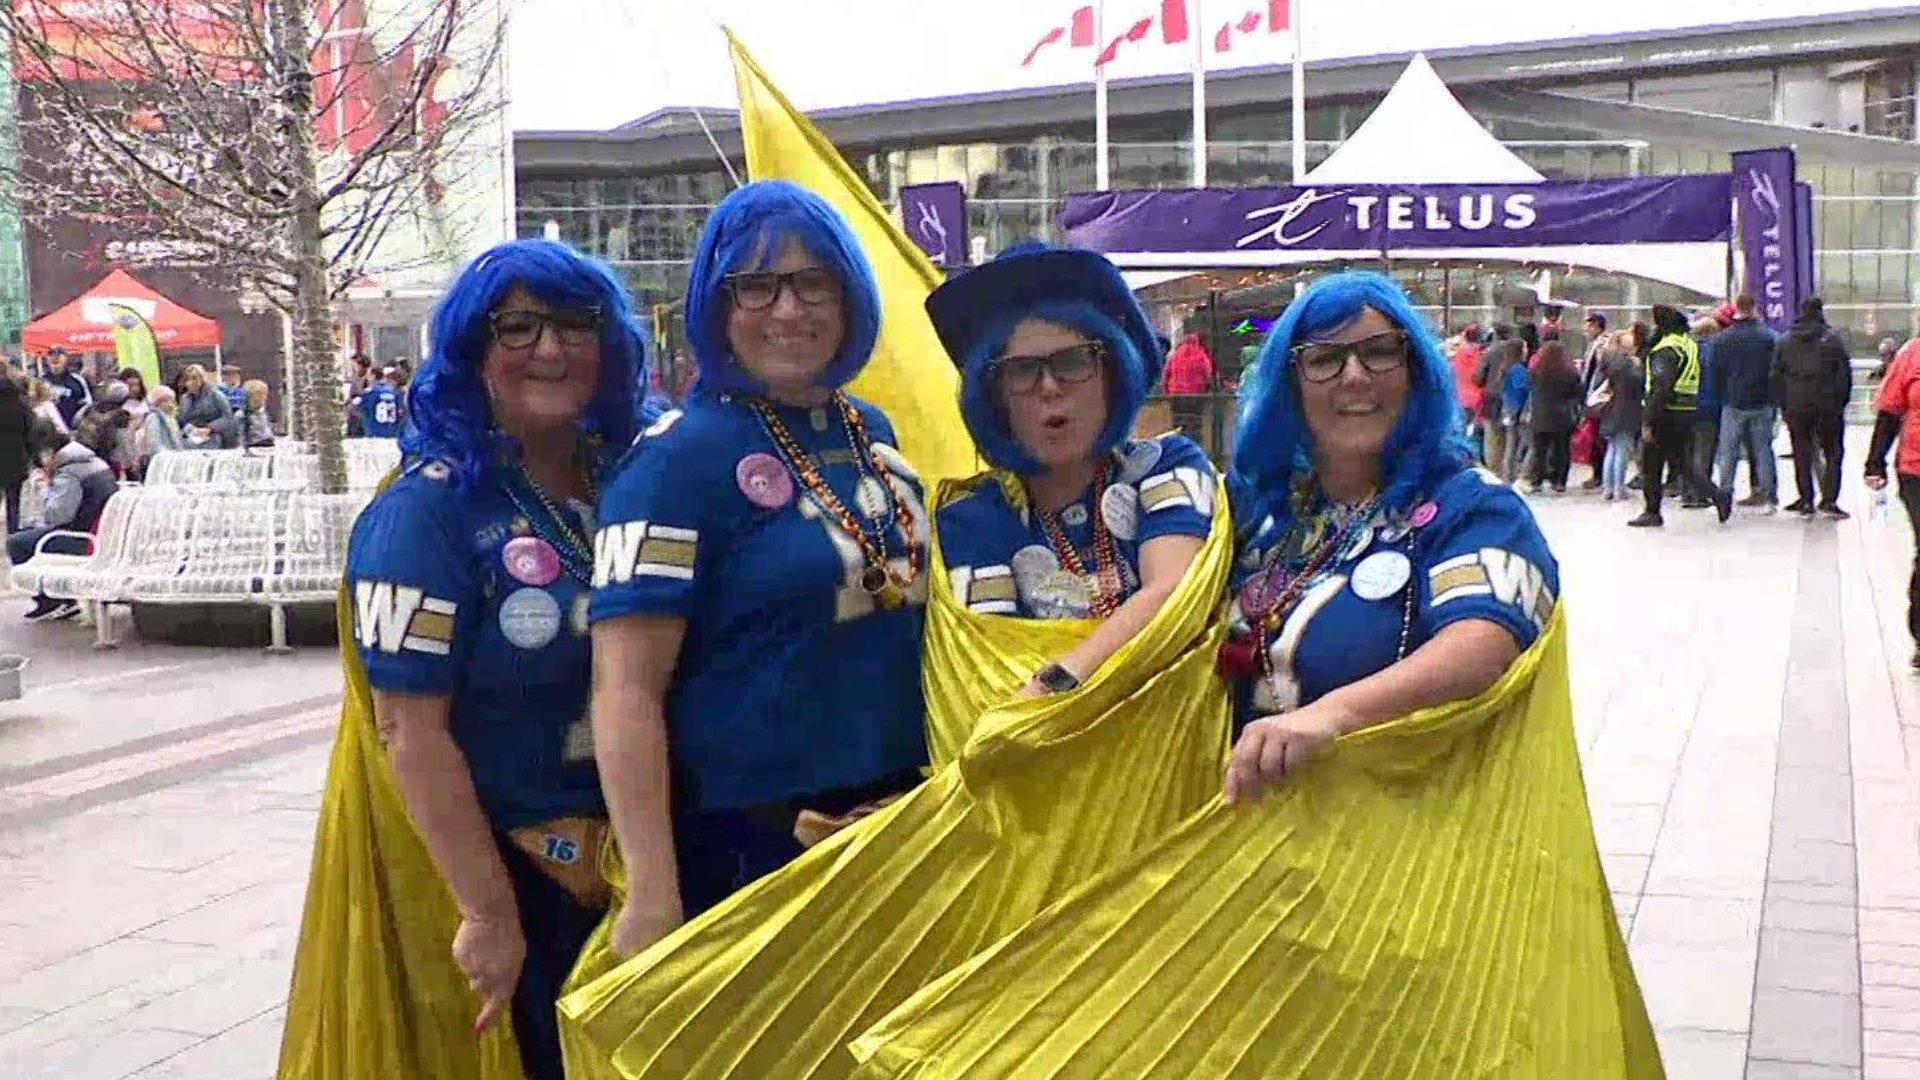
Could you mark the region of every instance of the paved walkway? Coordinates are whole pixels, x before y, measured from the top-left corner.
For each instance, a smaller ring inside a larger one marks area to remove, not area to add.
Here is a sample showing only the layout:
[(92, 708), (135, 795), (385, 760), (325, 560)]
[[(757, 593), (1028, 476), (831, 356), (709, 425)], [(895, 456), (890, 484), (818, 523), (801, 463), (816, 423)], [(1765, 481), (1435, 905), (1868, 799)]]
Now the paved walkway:
[[(1920, 1080), (1920, 678), (1910, 673), (1903, 606), (1912, 535), (1897, 507), (1886, 522), (1871, 521), (1863, 492), (1848, 492), (1858, 517), (1846, 524), (1741, 516), (1723, 530), (1706, 513), (1671, 510), (1663, 533), (1626, 530), (1627, 510), (1583, 494), (1536, 501), (1566, 573), (1581, 743), (1601, 849), (1673, 1080)], [(35, 1080), (263, 1080), (272, 1074), (339, 673), (324, 651), (284, 658), (135, 646), (105, 656), (87, 651), (79, 628), (15, 626), (11, 607), (0, 615), (0, 648), (35, 655), (27, 700), (0, 708), (0, 1079)]]

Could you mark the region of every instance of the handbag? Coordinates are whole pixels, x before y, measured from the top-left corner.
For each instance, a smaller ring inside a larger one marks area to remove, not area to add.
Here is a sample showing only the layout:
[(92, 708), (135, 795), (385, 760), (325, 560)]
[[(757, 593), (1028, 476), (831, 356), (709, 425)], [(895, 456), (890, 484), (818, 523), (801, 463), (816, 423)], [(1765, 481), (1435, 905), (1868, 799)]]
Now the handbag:
[(611, 900), (611, 887), (603, 873), (603, 853), (609, 830), (608, 822), (599, 818), (563, 817), (510, 830), (508, 835), (516, 847), (530, 856), (537, 867), (583, 906), (596, 910), (606, 908)]
[(1595, 416), (1611, 404), (1614, 393), (1611, 381), (1607, 381), (1597, 385), (1587, 394), (1585, 403), (1587, 416)]

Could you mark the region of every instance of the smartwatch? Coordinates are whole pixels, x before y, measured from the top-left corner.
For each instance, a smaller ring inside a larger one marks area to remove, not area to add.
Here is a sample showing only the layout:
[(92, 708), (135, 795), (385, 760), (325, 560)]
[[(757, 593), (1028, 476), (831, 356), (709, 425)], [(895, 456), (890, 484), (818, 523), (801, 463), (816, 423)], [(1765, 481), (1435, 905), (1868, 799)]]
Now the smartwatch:
[(1058, 663), (1050, 663), (1036, 672), (1032, 678), (1051, 693), (1062, 693), (1077, 689), (1081, 684), (1081, 680), (1071, 672)]

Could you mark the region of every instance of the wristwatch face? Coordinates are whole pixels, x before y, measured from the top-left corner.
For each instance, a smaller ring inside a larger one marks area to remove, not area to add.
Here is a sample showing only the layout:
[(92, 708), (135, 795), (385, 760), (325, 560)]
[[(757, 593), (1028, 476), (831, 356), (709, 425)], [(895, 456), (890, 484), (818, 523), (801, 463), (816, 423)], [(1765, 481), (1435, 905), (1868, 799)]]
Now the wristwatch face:
[(1053, 692), (1064, 692), (1076, 688), (1079, 682), (1059, 664), (1050, 664), (1040, 670), (1037, 674), (1039, 682)]

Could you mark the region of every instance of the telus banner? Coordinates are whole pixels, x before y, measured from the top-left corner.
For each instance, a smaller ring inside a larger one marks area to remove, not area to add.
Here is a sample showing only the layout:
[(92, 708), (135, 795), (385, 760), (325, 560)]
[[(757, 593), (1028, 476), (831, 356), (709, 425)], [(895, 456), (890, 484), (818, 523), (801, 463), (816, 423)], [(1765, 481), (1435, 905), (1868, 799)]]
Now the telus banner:
[(962, 268), (966, 265), (968, 248), (968, 224), (965, 187), (957, 181), (903, 186), (900, 190), (900, 205), (903, 225), (908, 235), (929, 257), (936, 266), (947, 268)]
[(1811, 230), (1811, 222), (1799, 223), (1800, 199), (1795, 184), (1795, 152), (1785, 147), (1732, 153), (1733, 180), (1744, 272), (1741, 286), (1757, 298), (1762, 319), (1776, 332), (1787, 328), (1797, 316), (1800, 302), (1811, 291), (1811, 282), (1801, 280), (1808, 267), (1801, 241)]
[(1068, 196), (1061, 223), (1068, 244), (1109, 252), (1195, 253), (1279, 249), (1345, 251), (1723, 241), (1731, 234), (1728, 175), (1713, 175), (1518, 184), (1353, 185), (1080, 193)]

